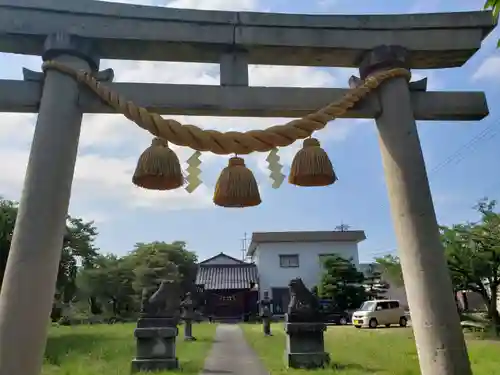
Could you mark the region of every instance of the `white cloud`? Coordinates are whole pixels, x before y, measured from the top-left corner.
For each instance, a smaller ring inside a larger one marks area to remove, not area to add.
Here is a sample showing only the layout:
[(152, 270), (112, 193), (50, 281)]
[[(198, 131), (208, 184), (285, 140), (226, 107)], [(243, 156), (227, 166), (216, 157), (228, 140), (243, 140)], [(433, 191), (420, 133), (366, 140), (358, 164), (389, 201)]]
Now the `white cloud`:
[(256, 10), (258, 7), (258, 0), (175, 0), (171, 1), (165, 0), (105, 0), (108, 2), (112, 2), (132, 4), (145, 5), (163, 6), (175, 8), (197, 9), (204, 10), (220, 10), (243, 11), (247, 11)]
[[(79, 156), (76, 167), (73, 189), (72, 206), (87, 207), (104, 201), (119, 202), (127, 206), (160, 209), (201, 208), (211, 207), (211, 186), (198, 188), (195, 193), (190, 195), (181, 190), (173, 192), (152, 192), (139, 189), (133, 186), (130, 180), (138, 156), (150, 143), (152, 136), (120, 115), (92, 115), (84, 116)], [(4, 114), (0, 134), (0, 145), (4, 145), (0, 152), (2, 159), (9, 161), (0, 165), (0, 183), (4, 189), (3, 194), (18, 198), (22, 183), (34, 127), (35, 117), (17, 114)], [(103, 64), (115, 68), (118, 81), (217, 84), (219, 79), (218, 69), (199, 64), (133, 62), (116, 61)], [(335, 78), (330, 72), (314, 68), (298, 67), (273, 67), (259, 66), (250, 68), (251, 81), (252, 85), (269, 86), (334, 86)], [(290, 119), (175, 116), (180, 122), (195, 124), (207, 129), (215, 129), (221, 131), (259, 129), (286, 122)], [(210, 154), (204, 154), (202, 167), (204, 180), (214, 181), (227, 159)], [(324, 142), (343, 139), (347, 134), (351, 125), (344, 120), (339, 120), (320, 133), (320, 139)], [(263, 174), (258, 177), (259, 181), (268, 174), (265, 161), (266, 154), (249, 156), (249, 164), (256, 164)], [(302, 142), (297, 142), (294, 146), (279, 151), (283, 161), (287, 166)], [(184, 162), (193, 151), (185, 148), (173, 147)], [(269, 185), (266, 180), (261, 183)]]
[(180, 8), (198, 9), (209, 10), (221, 10), (244, 11), (248, 11), (257, 10), (258, 6), (258, 1), (254, 0), (175, 0), (167, 3), (169, 7)]
[[(71, 213), (105, 220), (111, 215), (102, 213), (99, 207), (103, 204), (118, 204), (129, 209), (167, 210), (180, 209), (196, 209), (212, 207), (211, 196), (215, 179), (227, 162), (227, 157), (220, 157), (210, 154), (203, 154), (202, 179), (209, 182), (209, 186), (201, 185), (191, 196), (182, 189), (171, 192), (145, 191), (134, 186), (130, 181), (138, 155), (151, 143), (151, 135), (120, 115), (89, 115), (84, 117), (71, 203)], [(1, 114), (0, 141), (0, 195), (18, 200), (22, 186), (36, 117), (32, 115), (12, 114)], [(219, 69), (217, 65), (187, 63), (155, 62), (103, 61), (102, 68), (112, 67), (115, 72), (115, 81), (219, 85)], [(256, 86), (289, 86), (322, 87), (347, 86), (347, 74), (350, 70), (343, 69), (333, 70), (302, 67), (263, 66), (251, 66), (249, 70), (250, 84)], [(260, 129), (289, 121), (289, 119), (176, 116), (177, 121), (187, 124), (195, 124), (205, 129), (214, 129), (222, 131)], [(258, 0), (176, 0), (171, 2), (163, 1), (161, 5), (202, 9), (255, 10), (258, 6)], [(317, 135), (323, 144), (330, 141), (341, 141), (347, 136), (353, 123), (340, 119)], [(255, 169), (257, 180), (264, 189), (271, 184), (267, 181), (266, 154), (249, 155), (247, 164)], [(289, 165), (301, 142), (280, 151), (283, 164)], [(181, 161), (185, 161), (191, 154), (191, 150), (173, 146)], [(21, 64), (33, 68), (37, 65), (34, 59), (19, 59)], [(158, 1), (121, 1), (119, 2), (159, 5)]]
[(483, 60), (481, 64), (473, 75), (472, 80), (496, 80), (500, 81), (500, 56), (491, 56)]

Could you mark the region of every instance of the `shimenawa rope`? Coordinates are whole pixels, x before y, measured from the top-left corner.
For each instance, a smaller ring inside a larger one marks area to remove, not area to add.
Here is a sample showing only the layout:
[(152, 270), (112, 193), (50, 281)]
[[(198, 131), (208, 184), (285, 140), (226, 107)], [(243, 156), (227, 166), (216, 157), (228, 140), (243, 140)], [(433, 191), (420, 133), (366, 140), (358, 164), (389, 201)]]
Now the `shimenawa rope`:
[(73, 77), (79, 82), (84, 84), (104, 102), (142, 128), (154, 135), (179, 146), (186, 146), (201, 152), (209, 151), (221, 155), (237, 154), (242, 155), (254, 152), (266, 152), (278, 147), (289, 146), (297, 140), (309, 137), (312, 133), (325, 127), (328, 122), (341, 116), (385, 81), (392, 78), (405, 77), (409, 80), (411, 76), (408, 70), (401, 68), (397, 68), (376, 73), (368, 78), (359, 86), (348, 91), (343, 98), (330, 104), (323, 108), (300, 119), (293, 120), (283, 125), (273, 126), (266, 129), (243, 132), (232, 131), (223, 133), (215, 130), (204, 130), (194, 125), (182, 124), (175, 120), (162, 118), (159, 114), (150, 112), (145, 108), (136, 105), (96, 80), (92, 75), (84, 71), (77, 71), (63, 64), (53, 61), (47, 61), (42, 65), (43, 72), (52, 69)]

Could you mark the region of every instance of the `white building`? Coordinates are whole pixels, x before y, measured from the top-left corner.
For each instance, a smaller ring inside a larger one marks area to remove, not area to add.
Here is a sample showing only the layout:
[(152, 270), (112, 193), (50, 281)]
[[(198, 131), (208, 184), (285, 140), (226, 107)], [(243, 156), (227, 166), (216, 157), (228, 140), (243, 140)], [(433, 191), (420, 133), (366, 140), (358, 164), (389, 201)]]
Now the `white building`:
[(288, 285), (291, 279), (300, 277), (308, 288), (315, 286), (319, 283), (322, 273), (321, 266), (323, 257), (335, 254), (352, 261), (358, 268), (359, 264), (358, 251), (358, 243), (366, 239), (364, 231), (312, 231), (308, 232), (268, 232), (254, 233), (247, 254), (258, 268), (260, 299), (266, 290), (274, 302), (274, 310), (276, 314), (284, 313), (289, 301)]

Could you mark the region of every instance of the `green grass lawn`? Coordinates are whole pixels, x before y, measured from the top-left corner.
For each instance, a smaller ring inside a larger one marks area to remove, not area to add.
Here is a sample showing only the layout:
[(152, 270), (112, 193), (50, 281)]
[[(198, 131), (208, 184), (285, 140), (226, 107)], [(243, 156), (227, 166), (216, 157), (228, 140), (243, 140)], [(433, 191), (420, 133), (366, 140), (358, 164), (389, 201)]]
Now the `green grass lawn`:
[[(131, 361), (135, 354), (135, 341), (133, 333), (136, 324), (124, 324), (104, 325), (85, 325), (73, 327), (55, 327), (51, 328), (47, 344), (42, 375), (130, 375)], [(181, 373), (187, 375), (198, 375), (202, 368), (206, 356), (212, 345), (216, 324), (194, 324), (193, 333), (197, 338), (197, 342), (183, 342), (183, 327), (179, 326), (179, 336), (177, 342), (177, 353), (181, 366)]]
[[(374, 330), (364, 329), (360, 330), (350, 326), (339, 327), (335, 326), (329, 328), (325, 335), (326, 350), (331, 354), (332, 368), (312, 372), (317, 375), (335, 374), (348, 375), (366, 375), (370, 374), (385, 375), (419, 375), (418, 360), (413, 335), (411, 328), (382, 328)], [(271, 375), (296, 375), (310, 373), (312, 371), (286, 369), (284, 365), (285, 336), (282, 323), (277, 323), (272, 326), (274, 337), (263, 337), (261, 325), (246, 325), (242, 326), (249, 344), (253, 347), (269, 371)], [(473, 367), (474, 375), (500, 375), (499, 361), (500, 343), (496, 342), (475, 340), (471, 339), (468, 343), (470, 357)]]

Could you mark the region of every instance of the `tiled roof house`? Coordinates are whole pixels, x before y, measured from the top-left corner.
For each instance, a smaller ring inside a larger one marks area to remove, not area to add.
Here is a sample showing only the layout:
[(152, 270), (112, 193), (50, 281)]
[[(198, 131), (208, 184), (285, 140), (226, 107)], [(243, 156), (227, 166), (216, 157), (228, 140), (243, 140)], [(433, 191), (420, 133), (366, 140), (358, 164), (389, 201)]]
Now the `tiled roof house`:
[(206, 305), (206, 314), (222, 318), (242, 318), (256, 312), (258, 295), (257, 287), (258, 283), (258, 271), (255, 264), (242, 261), (222, 253), (219, 254), (199, 263), (196, 281), (196, 285), (201, 289), (205, 291)]

